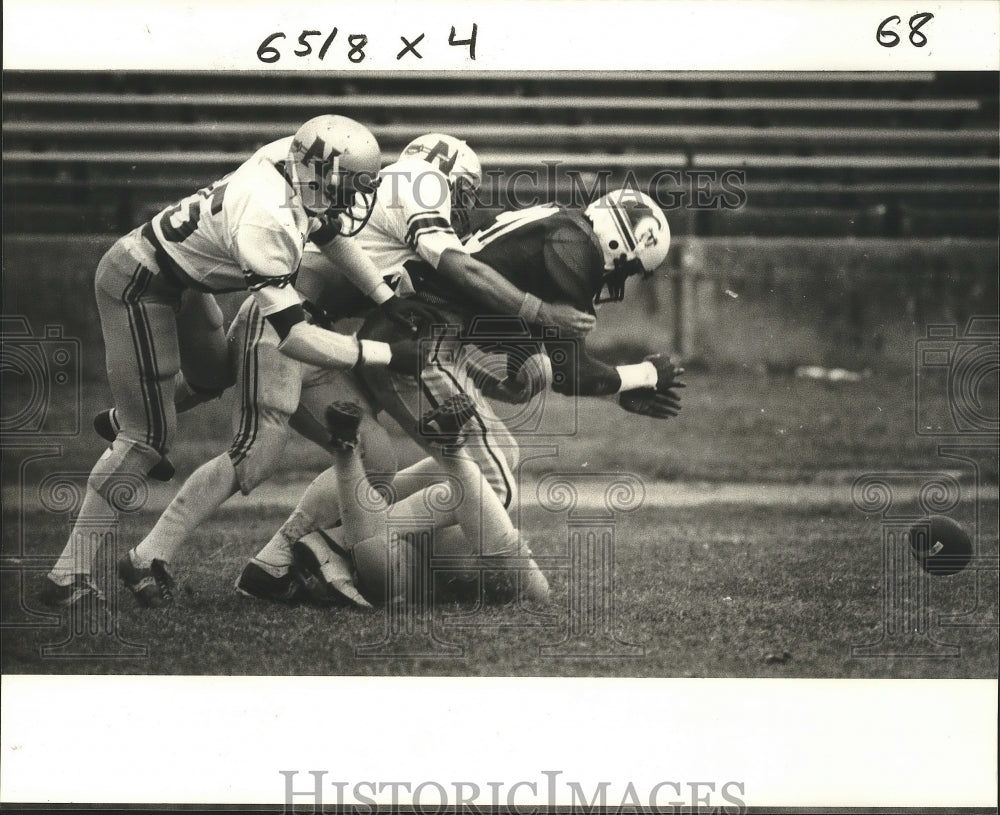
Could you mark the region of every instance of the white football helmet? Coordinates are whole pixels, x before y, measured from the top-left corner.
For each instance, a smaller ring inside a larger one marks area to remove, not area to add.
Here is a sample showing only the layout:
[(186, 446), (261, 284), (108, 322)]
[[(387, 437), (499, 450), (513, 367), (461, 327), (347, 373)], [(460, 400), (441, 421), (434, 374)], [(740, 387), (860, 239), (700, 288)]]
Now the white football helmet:
[[(665, 215), (660, 207), (647, 195), (637, 190), (626, 188), (613, 191), (599, 198), (587, 207), (584, 214), (590, 221), (604, 253), (605, 273), (600, 288), (595, 295), (595, 303), (620, 302), (624, 297), (625, 282), (630, 275), (641, 274), (648, 278), (665, 260), (670, 246), (670, 229)], [(607, 296), (602, 296), (605, 288), (609, 291)]]
[(482, 184), (482, 167), (478, 157), (465, 141), (446, 134), (430, 133), (414, 139), (401, 151), (400, 160), (420, 158), (437, 167), (447, 178), (451, 190), (452, 224), (457, 234), (461, 237), (469, 232), (470, 211), (479, 203), (476, 194)]
[[(368, 197), (365, 222), (373, 206), (376, 181), (381, 165), (381, 151), (374, 135), (364, 126), (355, 120), (337, 115), (321, 115), (306, 122), (298, 130), (293, 138), (286, 165), (286, 175), (301, 198), (305, 209), (313, 214), (349, 213), (356, 194), (360, 192)], [(349, 233), (355, 234), (360, 228)]]

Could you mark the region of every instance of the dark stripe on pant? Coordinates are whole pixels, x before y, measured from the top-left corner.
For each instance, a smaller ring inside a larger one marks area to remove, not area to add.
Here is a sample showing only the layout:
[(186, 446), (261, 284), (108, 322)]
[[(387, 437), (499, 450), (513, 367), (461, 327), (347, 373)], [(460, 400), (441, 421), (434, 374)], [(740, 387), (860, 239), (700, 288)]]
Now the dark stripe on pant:
[(248, 455), (256, 438), (259, 424), (259, 414), (257, 402), (259, 367), (259, 342), (264, 330), (265, 323), (256, 304), (252, 304), (248, 313), (245, 338), (242, 353), (242, 367), (241, 416), (240, 425), (228, 453), (234, 466), (242, 462)]
[(160, 387), (153, 332), (142, 298), (153, 278), (152, 272), (138, 263), (122, 295), (122, 301), (126, 307), (133, 347), (138, 368), (139, 382), (146, 418), (145, 443), (162, 453), (166, 440), (166, 415), (163, 397)]
[[(489, 435), (485, 423), (477, 412), (474, 417), (479, 429), (484, 446), (490, 457), (494, 462), (503, 482), (505, 494), (502, 498), (502, 502), (505, 509), (509, 509), (513, 495), (512, 487), (506, 475), (506, 469), (502, 460), (489, 444)], [(457, 391), (467, 395), (455, 376), (440, 362), (439, 357), (440, 346), (444, 339), (444, 336), (438, 338), (431, 359), (431, 363), (450, 380)]]

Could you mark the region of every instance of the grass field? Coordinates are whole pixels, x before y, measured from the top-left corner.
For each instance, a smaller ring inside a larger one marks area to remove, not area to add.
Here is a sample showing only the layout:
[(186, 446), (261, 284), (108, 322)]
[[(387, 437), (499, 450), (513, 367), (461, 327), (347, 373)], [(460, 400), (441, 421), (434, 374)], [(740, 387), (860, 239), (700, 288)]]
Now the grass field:
[[(570, 657), (540, 654), (540, 647), (560, 641), (567, 627), (566, 520), (526, 502), (521, 523), (554, 588), (549, 618), (526, 617), (517, 607), (491, 608), (474, 618), (474, 627), (456, 627), (454, 615), (471, 610), (453, 605), (438, 607), (430, 621), (436, 637), (463, 650), (458, 656), (359, 656), (356, 647), (380, 641), (388, 625), (385, 611), (370, 616), (346, 609), (285, 608), (244, 600), (231, 591), (237, 572), (286, 515), (287, 506), (236, 499), (197, 533), (175, 570), (182, 586), (173, 608), (141, 611), (128, 596), (120, 598), (119, 630), (124, 639), (147, 646), (148, 656), (132, 659), (57, 659), (39, 654), (41, 647), (64, 638), (66, 628), (15, 628), (4, 631), (3, 672), (215, 674), (541, 675), (708, 677), (997, 677), (998, 656), (996, 627), (941, 627), (937, 617), (978, 608), (996, 625), (996, 572), (931, 579), (927, 609), (933, 639), (960, 646), (957, 656), (920, 658), (852, 657), (851, 646), (878, 641), (884, 622), (879, 519), (861, 514), (849, 501), (851, 480), (862, 473), (887, 470), (954, 471), (967, 484), (969, 472), (936, 454), (936, 440), (913, 432), (912, 383), (907, 375), (878, 376), (855, 383), (834, 384), (740, 370), (691, 372), (682, 418), (665, 424), (625, 414), (600, 401), (580, 402), (577, 435), (558, 439), (559, 457), (528, 462), (526, 474), (633, 471), (651, 484), (673, 483), (711, 495), (714, 482), (767, 482), (776, 487), (827, 483), (839, 486), (836, 501), (800, 504), (791, 488), (786, 501), (761, 505), (709, 501), (697, 506), (650, 505), (618, 520), (614, 632), (620, 640), (641, 647), (641, 656)], [(65, 537), (66, 518), (30, 508), (22, 520), (17, 516), (15, 474), (4, 471), (4, 554), (11, 553), (20, 534), (30, 555), (55, 556)], [(226, 405), (215, 403), (184, 417), (175, 459), (181, 478), (203, 458), (227, 447)], [(987, 486), (979, 504), (980, 554), (996, 555), (996, 454), (985, 456), (981, 474)], [(299, 483), (324, 466), (325, 453), (295, 440), (277, 469), (276, 483)], [(86, 433), (68, 441), (54, 468), (87, 470), (101, 445)], [(3, 615), (5, 623), (25, 621), (14, 572), (4, 574)], [(143, 511), (122, 520), (121, 544), (134, 545), (153, 521), (154, 513)], [(975, 502), (965, 500), (952, 514), (964, 524), (972, 524)], [(83, 416), (102, 403), (101, 387), (87, 388)], [(552, 402), (554, 421), (566, 420), (567, 399)], [(400, 439), (400, 458), (405, 464), (415, 449)], [(28, 608), (35, 607), (29, 592), (41, 570), (28, 576)], [(944, 395), (928, 411), (947, 407)]]
[[(4, 639), (4, 672), (203, 674), (553, 675), (707, 677), (996, 677), (996, 629), (941, 628), (936, 615), (960, 613), (974, 607), (975, 575), (968, 573), (932, 580), (929, 609), (934, 639), (961, 646), (958, 658), (851, 658), (851, 646), (878, 641), (882, 627), (881, 567), (877, 525), (847, 507), (773, 509), (721, 505), (645, 512), (618, 525), (615, 635), (625, 642), (643, 647), (643, 655), (583, 657), (541, 656), (539, 647), (562, 640), (568, 623), (566, 572), (552, 567), (566, 551), (566, 527), (540, 509), (526, 512), (535, 554), (547, 565), (553, 588), (552, 619), (538, 621), (511, 607), (487, 609), (472, 628), (456, 628), (452, 616), (472, 608), (449, 603), (436, 609), (432, 624), (437, 639), (462, 647), (463, 654), (449, 658), (405, 635), (398, 642), (420, 655), (389, 658), (356, 655), (356, 646), (381, 642), (389, 620), (385, 611), (369, 615), (346, 609), (285, 608), (243, 599), (232, 591), (232, 580), (254, 549), (253, 542), (280, 520), (279, 512), (223, 513), (198, 534), (184, 564), (177, 569), (181, 585), (176, 605), (163, 610), (139, 610), (128, 595), (120, 598), (120, 632), (126, 640), (149, 646), (148, 658), (120, 660), (39, 658), (39, 645), (62, 640), (63, 629), (8, 632)], [(995, 612), (997, 599), (994, 589), (979, 598), (980, 605)], [(7, 620), (17, 616), (8, 592), (4, 605)]]

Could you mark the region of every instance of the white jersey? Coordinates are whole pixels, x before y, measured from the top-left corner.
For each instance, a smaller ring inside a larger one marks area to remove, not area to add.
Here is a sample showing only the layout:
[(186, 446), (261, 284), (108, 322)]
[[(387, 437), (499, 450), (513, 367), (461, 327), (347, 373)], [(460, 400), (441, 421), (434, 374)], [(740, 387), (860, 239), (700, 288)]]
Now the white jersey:
[(248, 290), (253, 291), (264, 316), (297, 304), (301, 301), (291, 286), (308, 236), (323, 227), (325, 222), (306, 213), (297, 194), (286, 180), (279, 164), (287, 158), (292, 136), (264, 146), (232, 173), (209, 186), (189, 196), (154, 217), (152, 228), (163, 249), (188, 277), (195, 288), (215, 292)]
[(360, 242), (385, 278), (398, 282), (397, 293), (404, 296), (412, 291), (406, 267), (408, 261), (424, 261), (436, 268), (443, 253), (448, 249), (468, 253), (451, 227), (451, 200), (447, 177), (436, 167), (421, 159), (403, 159), (383, 169), (371, 218), (358, 236)]

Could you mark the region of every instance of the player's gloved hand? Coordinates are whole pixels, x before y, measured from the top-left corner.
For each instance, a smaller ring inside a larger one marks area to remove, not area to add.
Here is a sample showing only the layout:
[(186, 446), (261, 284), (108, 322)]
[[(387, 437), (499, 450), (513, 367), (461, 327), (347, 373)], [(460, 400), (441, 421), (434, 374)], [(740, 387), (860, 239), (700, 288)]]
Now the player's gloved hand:
[(596, 326), (596, 315), (580, 311), (570, 305), (563, 303), (550, 303), (542, 302), (539, 308), (537, 323), (546, 326), (554, 326), (559, 328), (565, 337), (579, 337), (584, 336)]
[(397, 373), (409, 376), (418, 377), (422, 368), (423, 362), (419, 342), (411, 340), (405, 340), (389, 344), (392, 356), (386, 368)]
[(437, 311), (432, 307), (419, 301), (408, 298), (400, 298), (394, 295), (383, 302), (379, 307), (388, 319), (408, 332), (410, 336), (415, 337), (419, 336), (425, 328), (438, 320)]
[(657, 383), (655, 389), (660, 394), (671, 393), (674, 388), (684, 388), (685, 384), (679, 380), (684, 373), (684, 369), (674, 364), (669, 357), (661, 354), (653, 354), (645, 357), (644, 361), (650, 362), (657, 370)]
[(659, 393), (655, 388), (639, 388), (620, 393), (618, 399), (619, 405), (626, 411), (661, 419), (667, 419), (677, 416), (680, 410), (680, 397), (672, 392), (668, 393)]

